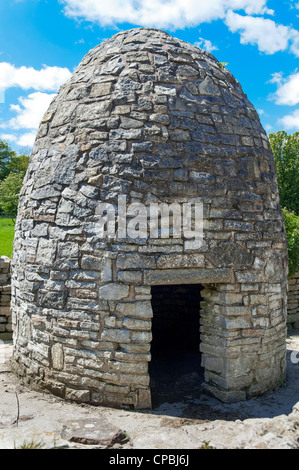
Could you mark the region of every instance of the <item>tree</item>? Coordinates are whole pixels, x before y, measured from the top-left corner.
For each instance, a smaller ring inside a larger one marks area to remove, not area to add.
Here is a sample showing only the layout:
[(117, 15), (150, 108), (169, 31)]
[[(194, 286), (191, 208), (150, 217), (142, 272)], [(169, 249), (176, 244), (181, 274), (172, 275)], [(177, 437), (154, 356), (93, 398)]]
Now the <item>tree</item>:
[(7, 165), (10, 174), (11, 173), (18, 174), (22, 174), (24, 178), (29, 164), (29, 159), (30, 159), (29, 155), (13, 155)]
[(299, 131), (289, 135), (284, 131), (280, 131), (269, 135), (269, 139), (277, 169), (277, 175), (279, 192), (281, 205), (283, 209), (283, 215), (287, 238), (289, 267), (289, 277), (292, 277), (299, 269)]
[(14, 151), (12, 151), (6, 141), (0, 139), (0, 212), (16, 215), (17, 211), (19, 193), (21, 189), (23, 180), (29, 164), (29, 156), (24, 154), (19, 155)]
[(21, 190), (23, 179), (23, 173), (15, 173), (11, 172), (0, 184), (0, 210), (6, 214), (10, 214), (15, 216), (17, 214), (19, 194)]
[(273, 133), (269, 135), (269, 139), (277, 169), (277, 175), (279, 191), (281, 206), (293, 212), (297, 215), (299, 215), (299, 132), (295, 132), (294, 134), (288, 134), (284, 131), (278, 131), (280, 132)]
[(293, 276), (299, 269), (299, 216), (296, 216), (294, 212), (289, 211), (284, 208), (283, 210), (285, 229), (286, 229), (288, 250), (289, 270), (289, 278), (293, 277)]
[(16, 156), (16, 152), (12, 151), (9, 146), (7, 142), (3, 140), (0, 140), (0, 181), (4, 179), (10, 173), (9, 164), (12, 158)]

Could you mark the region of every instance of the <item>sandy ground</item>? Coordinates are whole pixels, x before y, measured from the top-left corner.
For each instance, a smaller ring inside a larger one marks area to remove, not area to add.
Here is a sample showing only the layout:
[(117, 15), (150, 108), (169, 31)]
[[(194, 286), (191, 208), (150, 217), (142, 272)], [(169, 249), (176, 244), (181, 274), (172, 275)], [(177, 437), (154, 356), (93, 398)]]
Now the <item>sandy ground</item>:
[(207, 446), (218, 449), (292, 449), (299, 448), (299, 330), (293, 330), (287, 337), (287, 381), (278, 389), (261, 397), (236, 404), (225, 404), (203, 393), (197, 398), (186, 397), (183, 401), (175, 403), (165, 403), (150, 411), (139, 411), (123, 410), (70, 403), (46, 393), (34, 391), (24, 385), (11, 373), (9, 362), (12, 351), (12, 342), (0, 342), (0, 449), (16, 449), (33, 444), (44, 449), (61, 447), (90, 449), (96, 447), (103, 448), (104, 445), (75, 443), (61, 436), (62, 430), (71, 420), (95, 420), (113, 425), (126, 433), (127, 442), (120, 444), (114, 444), (114, 448), (129, 449), (198, 449)]

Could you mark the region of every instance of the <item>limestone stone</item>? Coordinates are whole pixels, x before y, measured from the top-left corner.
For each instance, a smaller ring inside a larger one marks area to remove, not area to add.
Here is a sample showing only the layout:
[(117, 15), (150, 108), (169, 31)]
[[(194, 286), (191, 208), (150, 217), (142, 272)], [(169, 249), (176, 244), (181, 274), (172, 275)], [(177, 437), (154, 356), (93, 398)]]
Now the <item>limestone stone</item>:
[(64, 362), (63, 346), (59, 343), (54, 344), (51, 349), (52, 361), (53, 368), (56, 369), (62, 370), (63, 368)]
[(116, 343), (123, 342), (129, 342), (130, 336), (130, 331), (123, 329), (114, 329), (110, 328), (112, 329), (104, 329), (102, 333), (102, 340), (105, 341), (118, 342)]
[(123, 321), (123, 326), (126, 328), (136, 330), (150, 330), (151, 328), (151, 323), (150, 321), (140, 320), (141, 319), (124, 318)]
[(107, 284), (99, 288), (99, 294), (102, 299), (107, 300), (119, 300), (128, 296), (129, 291), (129, 287), (123, 284), (122, 284), (110, 283), (112, 284)]
[(124, 303), (118, 302), (116, 305), (116, 311), (117, 313), (122, 315), (123, 316), (127, 316), (138, 319), (146, 320), (151, 318), (153, 314), (151, 304), (149, 301), (137, 301), (133, 302), (128, 302)]
[(116, 444), (124, 443), (128, 441), (126, 433), (102, 418), (100, 419), (82, 419), (70, 421), (65, 424), (61, 432), (61, 437), (66, 440), (71, 442), (75, 442), (87, 445), (99, 445), (105, 448), (109, 448)]
[(13, 329), (12, 324), (12, 314), (10, 305), (11, 301), (11, 274), (10, 270), (11, 264), (11, 260), (6, 256), (1, 256), (0, 259), (0, 340), (3, 340), (11, 338)]
[(145, 279), (146, 283), (150, 285), (169, 284), (195, 284), (207, 282), (219, 283), (230, 282), (232, 273), (230, 269), (216, 269), (210, 270), (202, 269), (190, 268), (188, 269), (178, 269), (148, 270), (145, 274)]

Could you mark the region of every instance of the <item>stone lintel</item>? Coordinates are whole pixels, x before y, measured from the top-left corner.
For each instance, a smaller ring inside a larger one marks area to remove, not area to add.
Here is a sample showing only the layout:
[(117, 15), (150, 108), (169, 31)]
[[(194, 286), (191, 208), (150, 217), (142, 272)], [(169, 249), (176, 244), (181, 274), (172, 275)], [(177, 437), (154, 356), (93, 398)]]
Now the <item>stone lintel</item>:
[(222, 283), (231, 282), (232, 276), (232, 270), (228, 268), (218, 269), (210, 269), (200, 268), (198, 269), (173, 269), (151, 270), (145, 271), (144, 275), (145, 283), (149, 285), (182, 284), (190, 284), (213, 283)]

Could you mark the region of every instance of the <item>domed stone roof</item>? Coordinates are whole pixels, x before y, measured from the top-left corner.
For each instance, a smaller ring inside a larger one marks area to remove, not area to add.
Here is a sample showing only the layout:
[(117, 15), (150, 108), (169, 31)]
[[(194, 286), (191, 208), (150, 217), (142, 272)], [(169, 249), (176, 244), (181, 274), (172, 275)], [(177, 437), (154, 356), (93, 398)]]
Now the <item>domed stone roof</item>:
[[(13, 256), (12, 307), (14, 320), (15, 368), (32, 381), (70, 399), (116, 405), (129, 404), (138, 408), (151, 405), (148, 368), (152, 336), (151, 286), (199, 284), (203, 287), (200, 313), (202, 364), (205, 370), (205, 388), (226, 401), (241, 399), (262, 393), (278, 385), (285, 373), (286, 244), (273, 159), (267, 138), (254, 108), (231, 73), (210, 54), (158, 30), (138, 28), (115, 35), (90, 51), (51, 103), (41, 122), (20, 197)], [(182, 208), (178, 221), (190, 209), (190, 220), (194, 224), (196, 203), (202, 217), (200, 242), (193, 246), (186, 232), (177, 227), (159, 227), (159, 218), (147, 221), (150, 211), (161, 210), (161, 203), (170, 210)]]

